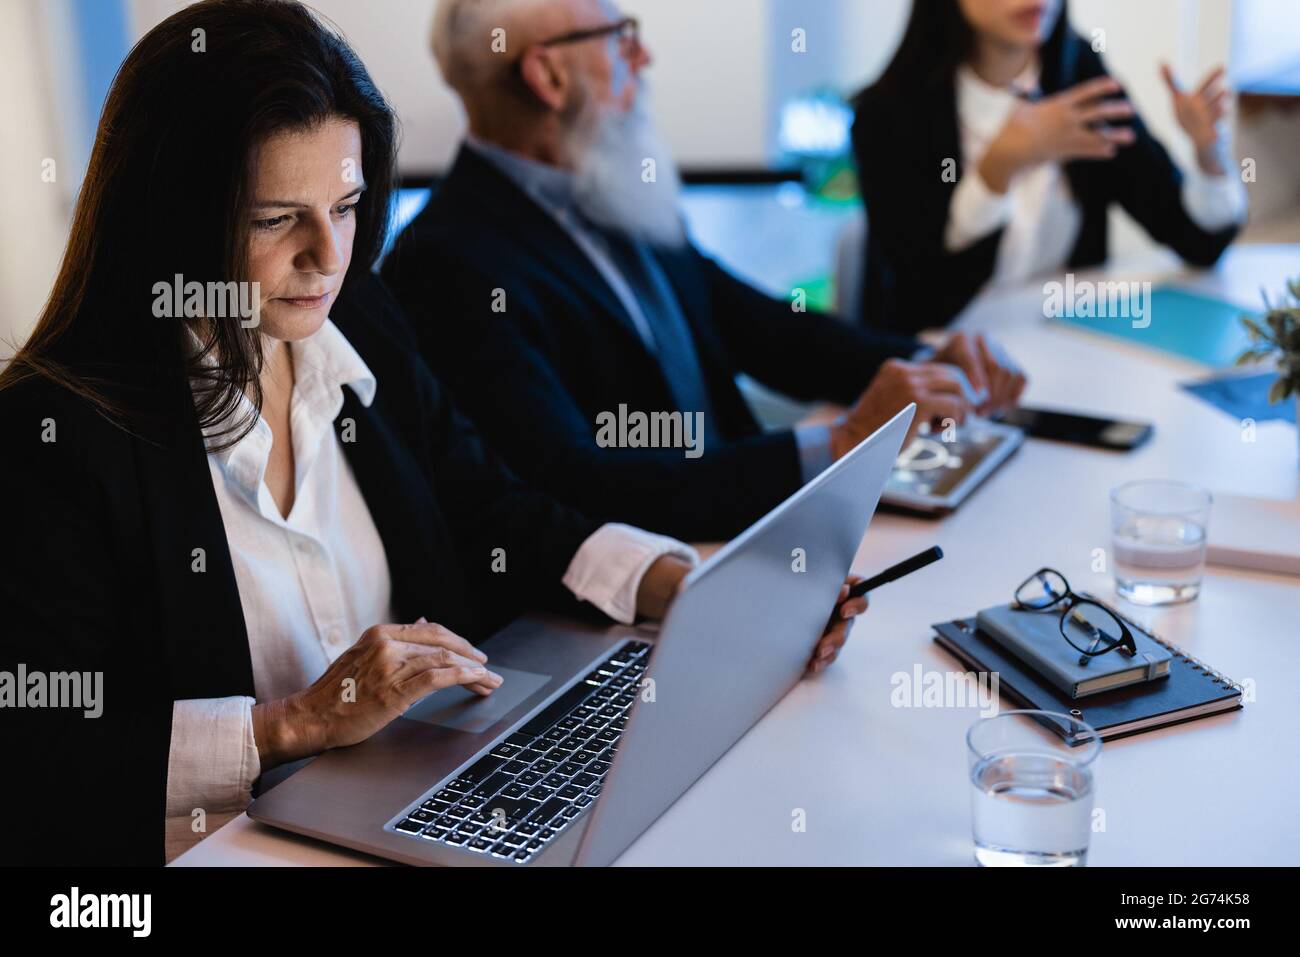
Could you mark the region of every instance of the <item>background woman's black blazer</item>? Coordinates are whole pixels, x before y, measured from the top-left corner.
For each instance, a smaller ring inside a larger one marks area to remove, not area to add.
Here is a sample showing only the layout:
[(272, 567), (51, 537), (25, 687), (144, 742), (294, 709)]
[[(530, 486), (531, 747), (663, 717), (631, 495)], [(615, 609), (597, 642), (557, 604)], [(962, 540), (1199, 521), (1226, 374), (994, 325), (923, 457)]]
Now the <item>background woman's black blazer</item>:
[[(956, 316), (993, 274), (1001, 228), (954, 255), (943, 247), (951, 195), (965, 171), (962, 160), (954, 78), (950, 75), (900, 92), (871, 86), (857, 98), (852, 138), (867, 218), (862, 321), (877, 328), (910, 332), (945, 325)], [(1072, 191), (1082, 208), (1082, 226), (1067, 265), (1070, 269), (1097, 265), (1107, 258), (1107, 211), (1112, 201), (1120, 204), (1157, 240), (1197, 267), (1211, 265), (1237, 233), (1236, 226), (1208, 234), (1188, 218), (1181, 201), (1181, 175), (1166, 151), (1138, 118), (1132, 120), (1137, 142), (1121, 148), (1113, 161), (1072, 161), (1064, 167)], [(1068, 33), (1061, 56), (1045, 57), (1040, 86), (1046, 96), (1107, 73), (1099, 55), (1077, 34)], [(957, 179), (946, 183), (941, 176), (945, 159), (957, 160)]]
[[(115, 373), (116, 391), (136, 390), (159, 415), (128, 433), (104, 420), (87, 402), (40, 379), (0, 393), (0, 497), (7, 516), (0, 571), (0, 671), (103, 671), (103, 715), (89, 720), (80, 711), (0, 710), (5, 775), (0, 802), (0, 858), (7, 863), (163, 863), (166, 781), (172, 700), (254, 694), (248, 639), (226, 538), (189, 389), (176, 351), (152, 363), (126, 356), (127, 344)], [(377, 526), (387, 555), (396, 621), (411, 622), (423, 615), (475, 641), (526, 608), (576, 609), (578, 605), (559, 584), (571, 557), (597, 524), (525, 488), (487, 453), (469, 426), (453, 410), (415, 349), (402, 317), (377, 278), (365, 272), (349, 278), (331, 316), (374, 373), (378, 384), (374, 404), (365, 409), (348, 387), (335, 431), (353, 419), (356, 439), (342, 445)], [(491, 572), (494, 548), (506, 548), (506, 573)], [(206, 570), (196, 572), (196, 549), (205, 554)], [(52, 421), (56, 442), (41, 441)]]

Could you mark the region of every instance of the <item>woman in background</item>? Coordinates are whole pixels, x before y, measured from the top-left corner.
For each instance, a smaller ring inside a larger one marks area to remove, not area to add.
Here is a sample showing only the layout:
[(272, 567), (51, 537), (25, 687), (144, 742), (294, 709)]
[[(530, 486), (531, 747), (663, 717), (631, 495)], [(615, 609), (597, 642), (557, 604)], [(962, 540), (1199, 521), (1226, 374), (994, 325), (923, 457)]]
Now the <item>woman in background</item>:
[[(4, 712), (6, 784), (0, 797), (0, 843), (6, 863), (160, 864), (242, 811), (266, 771), (368, 738), (430, 692), (458, 684), (488, 696), (502, 683), (474, 643), (517, 614), (536, 609), (577, 610), (579, 599), (622, 621), (662, 615), (695, 555), (685, 545), (623, 525), (600, 525), (524, 486), (489, 454), (434, 381), (391, 298), (371, 271), (385, 234), (394, 176), (395, 118), (353, 51), (300, 4), (286, 0), (206, 0), (177, 12), (143, 37), (124, 62), (107, 98), (60, 273), (36, 330), (0, 376), (0, 499), (7, 503), (6, 547), (0, 550), (0, 673), (23, 676), (24, 707)], [(831, 662), (862, 602), (846, 602), (819, 642), (812, 671)], [(74, 707), (33, 690), (32, 678), (81, 690)]]
[(1195, 148), (1196, 164), (1183, 175), (1139, 118), (1097, 53), (1070, 26), (1065, 0), (917, 0), (898, 52), (877, 82), (857, 97), (853, 141), (867, 218), (862, 320), (885, 329), (910, 332), (948, 324), (985, 285), (1022, 283), (1031, 277), (1099, 264), (1107, 258), (1107, 218), (1111, 204), (1119, 204), (1155, 239), (1195, 266), (1211, 266), (1235, 236), (1246, 211), (1245, 192), (1219, 125), (1229, 105), (1221, 68), (1212, 72), (1194, 91), (1178, 87), (1168, 67), (1162, 67), (1177, 121)]

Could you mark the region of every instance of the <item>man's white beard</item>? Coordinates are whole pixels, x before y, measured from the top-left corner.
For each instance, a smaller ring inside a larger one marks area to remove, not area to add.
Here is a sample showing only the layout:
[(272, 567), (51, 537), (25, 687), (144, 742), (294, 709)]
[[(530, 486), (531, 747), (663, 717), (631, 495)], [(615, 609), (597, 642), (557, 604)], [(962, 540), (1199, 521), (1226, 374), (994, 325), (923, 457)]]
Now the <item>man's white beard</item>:
[[(629, 238), (665, 247), (679, 247), (687, 241), (679, 212), (680, 182), (676, 167), (653, 122), (645, 87), (640, 87), (632, 108), (627, 113), (589, 101), (575, 133), (574, 200), (582, 214), (598, 225), (622, 233)], [(653, 160), (654, 180), (646, 182), (647, 160)]]

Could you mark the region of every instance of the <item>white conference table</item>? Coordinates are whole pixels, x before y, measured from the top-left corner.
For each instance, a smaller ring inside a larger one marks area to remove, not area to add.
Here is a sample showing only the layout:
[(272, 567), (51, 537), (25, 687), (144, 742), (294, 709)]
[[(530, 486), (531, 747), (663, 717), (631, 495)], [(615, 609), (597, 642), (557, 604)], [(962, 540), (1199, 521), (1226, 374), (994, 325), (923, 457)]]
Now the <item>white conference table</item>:
[[(1199, 366), (1044, 321), (1041, 283), (1029, 288), (985, 295), (961, 318), (963, 328), (990, 331), (1006, 344), (1032, 377), (1025, 402), (1155, 422), (1155, 435), (1145, 448), (1123, 455), (1032, 440), (958, 512), (938, 521), (888, 514), (876, 515), (854, 565), (867, 575), (934, 543), (944, 547), (943, 563), (879, 591), (834, 668), (797, 686), (626, 851), (619, 865), (971, 865), (972, 843), (964, 735), (978, 708), (892, 708), (892, 674), (965, 670), (933, 643), (929, 626), (1008, 599), (1016, 583), (1045, 563), (1063, 570), (1075, 588), (1114, 598), (1112, 579), (1092, 571), (1093, 548), (1109, 548), (1108, 491), (1129, 478), (1177, 477), (1217, 491), (1295, 499), (1300, 466), (1295, 430), (1287, 423), (1259, 423), (1255, 443), (1242, 442), (1240, 423), (1175, 386), (1207, 373)], [(1254, 680), (1257, 700), (1239, 711), (1107, 743), (1097, 763), (1097, 806), (1105, 811), (1105, 830), (1094, 834), (1089, 859), (1093, 865), (1294, 865), (1300, 862), (1300, 830), (1293, 821), (1300, 780), (1300, 579), (1209, 566), (1199, 600), (1160, 612), (1120, 605), (1194, 656), (1239, 681)], [(1300, 246), (1239, 246), (1207, 274), (1179, 273), (1164, 256), (1106, 271), (1109, 278), (1156, 279), (1173, 276), (1193, 287), (1255, 307), (1262, 287), (1277, 291), (1287, 276), (1300, 275)], [(176, 860), (179, 865), (329, 865), (377, 863), (373, 859), (264, 827), (242, 815)], [(805, 830), (791, 827), (797, 809), (804, 811)]]

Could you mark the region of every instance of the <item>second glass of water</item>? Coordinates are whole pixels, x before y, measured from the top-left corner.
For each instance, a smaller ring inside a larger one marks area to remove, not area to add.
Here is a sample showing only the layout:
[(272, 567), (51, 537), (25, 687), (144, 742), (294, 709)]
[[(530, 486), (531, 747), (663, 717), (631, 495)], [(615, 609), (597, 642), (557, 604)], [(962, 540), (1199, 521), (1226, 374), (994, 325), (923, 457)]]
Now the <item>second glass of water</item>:
[(974, 723), (967, 735), (976, 862), (982, 866), (1085, 866), (1091, 831), (1094, 796), (1094, 762), (1102, 747), (1097, 731), (1082, 721), (1065, 714), (1027, 710), (1004, 712)]
[(1207, 529), (1212, 498), (1209, 492), (1196, 486), (1174, 481), (1136, 481), (1119, 486), (1111, 492), (1112, 557), (1117, 590), (1121, 597), (1140, 605), (1161, 605), (1192, 601), (1199, 593), (1205, 561)]

